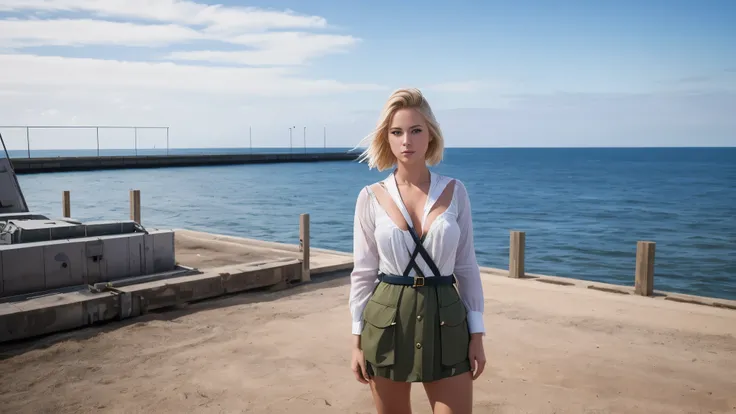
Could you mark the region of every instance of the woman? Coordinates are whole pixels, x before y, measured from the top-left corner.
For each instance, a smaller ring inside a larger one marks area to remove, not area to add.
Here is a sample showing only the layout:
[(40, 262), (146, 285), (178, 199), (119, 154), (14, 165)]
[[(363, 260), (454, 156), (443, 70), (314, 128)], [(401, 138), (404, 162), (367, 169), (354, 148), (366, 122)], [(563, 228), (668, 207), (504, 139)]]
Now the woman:
[(484, 371), (485, 359), (482, 338), (485, 333), (483, 318), (484, 303), (479, 271), (474, 249), (470, 200), (462, 182), (430, 171), (426, 165), (437, 165), (442, 159), (444, 147), (443, 137), (429, 105), (418, 89), (401, 89), (392, 94), (384, 108), (376, 130), (361, 160), (367, 160), (370, 168), (381, 170), (396, 167), (385, 180), (363, 188), (357, 198), (354, 225), (354, 269), (351, 275), (350, 307), (352, 315), (353, 348), (351, 365), (358, 381), (370, 384), (378, 413), (411, 413), (410, 390), (411, 382), (422, 382), (434, 413), (470, 413), (472, 409), (472, 382)]

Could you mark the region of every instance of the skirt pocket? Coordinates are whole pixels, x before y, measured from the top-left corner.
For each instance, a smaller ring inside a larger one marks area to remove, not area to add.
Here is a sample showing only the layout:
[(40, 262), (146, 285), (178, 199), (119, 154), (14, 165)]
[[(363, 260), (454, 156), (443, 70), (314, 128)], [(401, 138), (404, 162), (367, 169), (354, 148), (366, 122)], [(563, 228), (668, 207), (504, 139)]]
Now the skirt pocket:
[(440, 326), (441, 360), (443, 366), (453, 366), (464, 361), (468, 358), (468, 352), (470, 337), (467, 319), (467, 310), (461, 300), (457, 300), (451, 304), (439, 308)]
[(396, 324), (397, 308), (384, 305), (371, 300), (366, 305), (363, 315), (364, 321), (364, 326), (361, 335), (361, 345), (366, 361), (377, 367), (382, 367), (394, 365), (395, 360)]

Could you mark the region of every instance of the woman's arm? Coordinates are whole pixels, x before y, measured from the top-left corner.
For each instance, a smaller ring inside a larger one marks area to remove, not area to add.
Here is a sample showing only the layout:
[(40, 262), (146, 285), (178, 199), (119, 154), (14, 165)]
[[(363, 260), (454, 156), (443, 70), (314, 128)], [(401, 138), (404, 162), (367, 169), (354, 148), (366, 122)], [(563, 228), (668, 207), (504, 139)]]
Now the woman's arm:
[(366, 304), (369, 299), (376, 284), (379, 264), (379, 256), (374, 235), (375, 226), (372, 211), (370, 195), (367, 188), (363, 188), (359, 194), (356, 202), (353, 231), (353, 245), (354, 265), (351, 275), (351, 283), (349, 304), (352, 316), (352, 333), (360, 336), (363, 326), (362, 314)]
[(485, 330), (483, 318), (484, 306), (484, 298), (483, 289), (480, 277), (480, 271), (475, 252), (471, 207), (469, 196), (463, 183), (456, 179), (456, 197), (458, 205), (458, 211), (457, 220), (461, 234), (456, 254), (454, 273), (458, 280), (458, 289), (460, 296), (468, 310), (468, 320), (470, 334), (485, 334)]

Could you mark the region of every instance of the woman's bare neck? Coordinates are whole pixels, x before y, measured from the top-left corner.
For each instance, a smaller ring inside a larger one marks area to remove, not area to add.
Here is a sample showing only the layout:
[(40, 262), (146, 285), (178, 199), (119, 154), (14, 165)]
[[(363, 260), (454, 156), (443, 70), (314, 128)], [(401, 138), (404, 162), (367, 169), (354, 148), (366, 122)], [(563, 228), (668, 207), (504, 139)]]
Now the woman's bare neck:
[(430, 182), (430, 172), (428, 168), (422, 165), (418, 168), (403, 168), (399, 165), (394, 174), (397, 185), (409, 185), (418, 186)]

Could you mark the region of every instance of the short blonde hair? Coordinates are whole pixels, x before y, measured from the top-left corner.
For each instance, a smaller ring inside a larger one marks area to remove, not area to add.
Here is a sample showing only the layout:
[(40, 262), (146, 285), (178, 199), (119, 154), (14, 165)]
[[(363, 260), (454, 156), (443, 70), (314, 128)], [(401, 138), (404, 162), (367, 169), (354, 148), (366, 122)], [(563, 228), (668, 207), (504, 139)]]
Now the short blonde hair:
[(419, 89), (413, 88), (395, 90), (389, 97), (381, 113), (375, 130), (362, 141), (370, 140), (370, 144), (359, 158), (359, 162), (367, 161), (369, 168), (376, 168), (381, 171), (391, 168), (396, 164), (396, 158), (392, 152), (388, 140), (388, 134), (392, 118), (399, 109), (410, 108), (418, 110), (423, 116), (427, 124), (429, 136), (429, 142), (425, 160), (428, 165), (437, 165), (443, 160), (444, 139), (438, 123), (428, 102)]

